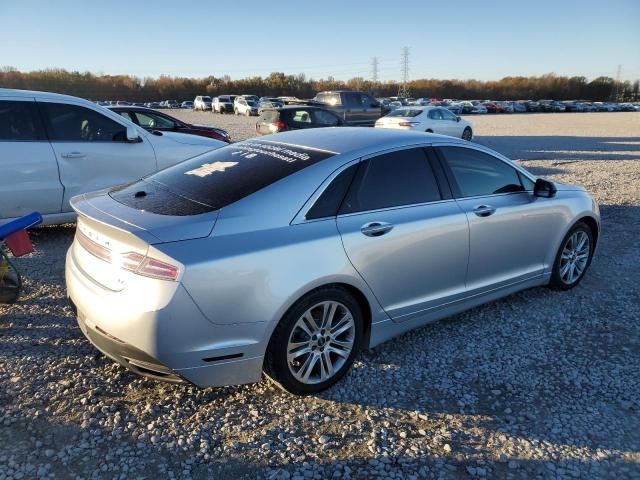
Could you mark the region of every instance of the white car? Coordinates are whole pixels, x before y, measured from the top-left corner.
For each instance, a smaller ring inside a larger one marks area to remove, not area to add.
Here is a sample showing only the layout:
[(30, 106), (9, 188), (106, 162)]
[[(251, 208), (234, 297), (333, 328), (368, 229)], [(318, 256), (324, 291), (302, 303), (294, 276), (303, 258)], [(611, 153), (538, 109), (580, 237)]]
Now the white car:
[(203, 111), (212, 109), (212, 100), (210, 96), (197, 96), (194, 101), (193, 104), (193, 110), (199, 110)]
[(473, 136), (473, 132), (472, 125), (467, 121), (455, 115), (446, 108), (434, 106), (408, 106), (395, 109), (375, 122), (375, 127), (380, 128), (389, 128), (420, 131), (441, 134), (461, 138), (465, 140), (471, 140)]
[(144, 176), (192, 157), (226, 145), (226, 143), (204, 137), (171, 132), (148, 132), (115, 112), (86, 100), (71, 96), (41, 92), (0, 88), (0, 223), (37, 210), (43, 215), (45, 224), (56, 224), (74, 221), (75, 215), (68, 202), (75, 195), (137, 180)]
[(234, 103), (234, 111), (236, 115), (245, 115), (247, 116), (258, 115), (258, 104), (254, 101), (246, 99), (241, 97), (236, 99)]

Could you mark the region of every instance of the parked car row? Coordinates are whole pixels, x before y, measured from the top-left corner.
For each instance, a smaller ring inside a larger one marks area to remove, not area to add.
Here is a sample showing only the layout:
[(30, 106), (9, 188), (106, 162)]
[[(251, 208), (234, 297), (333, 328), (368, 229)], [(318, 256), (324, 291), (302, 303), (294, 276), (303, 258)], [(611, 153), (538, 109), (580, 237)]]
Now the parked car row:
[(561, 101), (555, 100), (541, 100), (537, 101), (529, 100), (508, 101), (486, 100), (468, 100), (462, 101), (450, 99), (421, 98), (413, 99), (397, 97), (379, 99), (387, 110), (413, 105), (428, 106), (444, 106), (457, 115), (462, 114), (509, 113), (542, 112), (585, 112), (640, 111), (640, 103), (591, 102), (584, 100)]

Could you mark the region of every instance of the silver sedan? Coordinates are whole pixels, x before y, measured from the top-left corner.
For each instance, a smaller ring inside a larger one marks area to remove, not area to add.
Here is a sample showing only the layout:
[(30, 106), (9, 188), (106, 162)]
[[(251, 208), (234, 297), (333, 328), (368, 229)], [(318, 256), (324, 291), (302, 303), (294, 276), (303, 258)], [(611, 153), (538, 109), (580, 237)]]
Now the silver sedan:
[(527, 288), (545, 286), (564, 291), (578, 285), (588, 269), (601, 231), (598, 206), (581, 186), (556, 184), (536, 177), (498, 153), (463, 140), (421, 132), (354, 128), (323, 128), (278, 134), (228, 145), (124, 186), (75, 197), (71, 203), (78, 214), (77, 232), (66, 259), (67, 290), (83, 333), (99, 350), (136, 373), (162, 380), (216, 386), (260, 381), (262, 373), (292, 394), (313, 394), (331, 386), (349, 370), (359, 349), (372, 347), (403, 332)]

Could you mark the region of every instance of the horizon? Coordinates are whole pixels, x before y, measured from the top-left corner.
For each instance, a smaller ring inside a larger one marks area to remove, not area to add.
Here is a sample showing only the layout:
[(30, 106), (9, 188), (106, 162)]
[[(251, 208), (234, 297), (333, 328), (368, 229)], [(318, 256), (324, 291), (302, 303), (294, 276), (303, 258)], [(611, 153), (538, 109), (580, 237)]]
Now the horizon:
[(378, 57), (378, 78), (382, 82), (403, 80), (402, 47), (409, 47), (408, 80), (434, 79), (495, 81), (508, 77), (539, 77), (552, 72), (558, 76), (596, 78), (601, 76), (632, 81), (640, 78), (640, 49), (632, 47), (640, 44), (640, 2), (629, 0), (610, 2), (568, 0), (564, 2), (541, 0), (534, 10), (523, 4), (499, 0), (483, 4), (462, 0), (455, 0), (444, 5), (414, 2), (398, 14), (380, 1), (344, 3), (328, 0), (320, 7), (308, 3), (280, 4), (265, 13), (261, 3), (251, 0), (242, 2), (242, 13), (234, 16), (239, 7), (228, 1), (208, 3), (185, 0), (178, 6), (168, 0), (132, 3), (118, 0), (106, 4), (88, 5), (78, 0), (62, 0), (51, 4), (40, 0), (29, 0), (19, 3), (0, 3), (0, 16), (4, 25), (5, 48), (0, 56), (0, 64), (25, 72), (54, 69), (99, 75), (128, 75), (143, 79), (163, 76), (191, 78), (222, 77), (226, 75), (235, 80), (255, 76), (265, 77), (274, 71), (316, 79), (331, 77), (341, 81), (359, 77), (370, 81), (373, 75), (373, 58)]

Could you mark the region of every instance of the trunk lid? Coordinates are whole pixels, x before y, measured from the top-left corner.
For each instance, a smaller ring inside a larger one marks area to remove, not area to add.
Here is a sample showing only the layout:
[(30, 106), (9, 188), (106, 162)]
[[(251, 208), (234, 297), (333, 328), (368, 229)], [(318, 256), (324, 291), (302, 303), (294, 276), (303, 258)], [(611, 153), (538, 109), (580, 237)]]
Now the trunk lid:
[[(133, 189), (129, 186), (89, 193), (73, 198), (71, 204), (80, 217), (88, 217), (94, 222), (104, 226), (99, 229), (114, 229), (135, 236), (148, 245), (206, 237), (210, 235), (217, 219), (218, 211), (210, 211), (193, 215), (184, 213), (184, 209), (193, 202), (166, 191), (153, 190), (153, 185), (149, 185), (141, 196), (139, 188)], [(164, 202), (172, 207), (165, 214), (152, 213), (147, 210), (155, 203)], [(198, 208), (197, 204), (193, 207)]]

